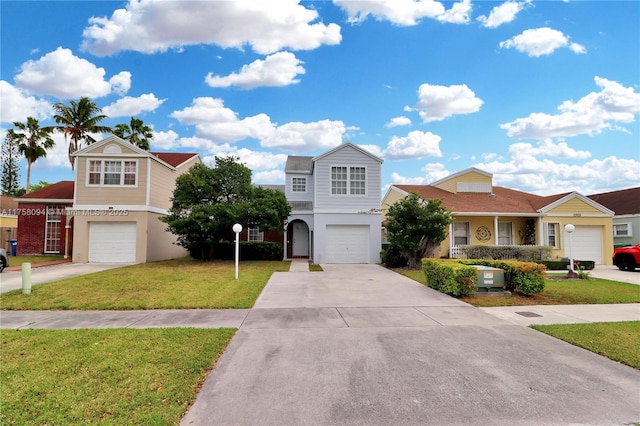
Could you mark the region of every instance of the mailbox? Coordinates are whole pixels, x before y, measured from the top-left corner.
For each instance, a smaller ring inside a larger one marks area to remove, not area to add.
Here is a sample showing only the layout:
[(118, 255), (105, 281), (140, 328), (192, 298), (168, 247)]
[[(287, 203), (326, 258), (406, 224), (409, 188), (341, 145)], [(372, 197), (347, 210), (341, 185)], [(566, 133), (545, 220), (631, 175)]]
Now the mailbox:
[(504, 272), (502, 269), (489, 267), (481, 265), (470, 265), (476, 268), (477, 276), (476, 286), (478, 292), (500, 291), (504, 290)]

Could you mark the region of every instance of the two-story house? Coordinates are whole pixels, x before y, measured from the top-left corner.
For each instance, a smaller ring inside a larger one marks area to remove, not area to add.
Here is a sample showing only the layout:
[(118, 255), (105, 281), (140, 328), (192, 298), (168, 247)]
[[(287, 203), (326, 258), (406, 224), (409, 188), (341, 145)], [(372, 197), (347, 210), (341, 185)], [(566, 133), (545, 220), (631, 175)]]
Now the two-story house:
[(285, 232), (286, 251), (285, 258), (308, 258), (317, 263), (376, 263), (380, 262), (381, 234), (380, 197), (381, 193), (381, 165), (383, 160), (363, 149), (351, 143), (345, 143), (317, 157), (289, 156), (285, 168), (285, 194), (292, 208)]
[(201, 160), (196, 153), (158, 153), (148, 152), (113, 135), (75, 152), (76, 181), (73, 197), (73, 207), (67, 210), (67, 224), (73, 228), (73, 262), (130, 262), (141, 263), (180, 257), (188, 254), (184, 248), (175, 244), (176, 236), (166, 231), (166, 224), (158, 220), (170, 210), (176, 178)]

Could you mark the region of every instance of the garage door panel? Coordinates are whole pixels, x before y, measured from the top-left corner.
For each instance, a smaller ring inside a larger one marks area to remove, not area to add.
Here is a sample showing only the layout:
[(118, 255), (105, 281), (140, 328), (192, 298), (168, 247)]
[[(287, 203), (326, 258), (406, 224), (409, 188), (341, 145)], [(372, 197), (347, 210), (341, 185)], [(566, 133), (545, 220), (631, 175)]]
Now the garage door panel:
[(369, 259), (369, 233), (370, 229), (368, 225), (327, 225), (326, 230), (326, 254), (325, 258), (327, 263), (368, 263)]
[(602, 246), (603, 248), (602, 228), (595, 226), (576, 226), (574, 232), (569, 236), (565, 231), (565, 240), (567, 244), (565, 253), (568, 257), (570, 253), (574, 259), (586, 261), (593, 261), (597, 264), (603, 264)]
[(135, 222), (91, 222), (89, 236), (89, 262), (100, 262), (104, 263), (115, 262), (135, 262), (136, 258), (136, 226)]

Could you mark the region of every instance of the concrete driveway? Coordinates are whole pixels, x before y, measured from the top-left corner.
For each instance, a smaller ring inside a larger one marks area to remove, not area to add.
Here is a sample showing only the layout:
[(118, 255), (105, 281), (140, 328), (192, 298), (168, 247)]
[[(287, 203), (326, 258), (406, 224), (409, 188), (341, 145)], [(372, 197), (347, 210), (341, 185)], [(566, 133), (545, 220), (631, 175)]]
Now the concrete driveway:
[(183, 425), (430, 425), (567, 425), (571, 424), (622, 425), (640, 421), (640, 372), (524, 327), (513, 325), (376, 265), (323, 265), (325, 272), (275, 273), (205, 383), (194, 405), (182, 420)]
[[(128, 263), (65, 263), (58, 265), (32, 268), (31, 279), (32, 286), (101, 271), (131, 265)], [(22, 274), (21, 270), (13, 271), (6, 270), (0, 274), (0, 293), (22, 288)]]
[(597, 265), (592, 271), (588, 271), (590, 275), (594, 277), (617, 281), (630, 283), (640, 285), (640, 269), (636, 269), (635, 271), (620, 271), (617, 267), (608, 265)]

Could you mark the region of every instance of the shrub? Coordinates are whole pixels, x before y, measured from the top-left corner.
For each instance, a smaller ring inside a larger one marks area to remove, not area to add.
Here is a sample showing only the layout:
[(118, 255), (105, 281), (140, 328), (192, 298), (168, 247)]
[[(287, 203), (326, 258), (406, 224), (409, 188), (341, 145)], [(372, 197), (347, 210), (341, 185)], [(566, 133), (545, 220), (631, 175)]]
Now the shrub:
[[(283, 247), (281, 243), (275, 242), (252, 242), (240, 241), (240, 260), (283, 260)], [(227, 260), (231, 260), (235, 259), (235, 242), (224, 241), (215, 243), (212, 246), (214, 259)]]
[(526, 296), (539, 293), (543, 291), (545, 286), (544, 277), (535, 274), (529, 273), (523, 273), (515, 275), (514, 282), (516, 291)]
[(505, 288), (506, 290), (520, 293), (524, 295), (529, 295), (542, 292), (544, 289), (545, 266), (536, 262), (525, 262), (509, 260), (490, 260), (482, 259), (480, 260), (459, 260), (459, 262), (468, 265), (482, 265), (502, 269), (504, 272)]
[(550, 258), (552, 249), (548, 246), (499, 246), (477, 245), (466, 245), (461, 247), (468, 259), (482, 259), (503, 260), (536, 261)]
[(392, 268), (396, 268), (403, 267), (407, 266), (408, 262), (407, 258), (400, 253), (399, 249), (391, 245), (387, 248), (382, 250), (380, 254), (381, 259), (382, 263), (385, 267)]
[[(544, 265), (550, 270), (568, 270), (569, 265), (571, 261), (564, 259), (560, 260), (553, 261), (547, 260), (541, 260), (536, 262)], [(574, 260), (574, 265), (580, 265), (580, 268), (584, 270), (593, 270), (595, 266), (595, 261), (590, 261)]]
[(423, 269), (425, 273), (427, 285), (432, 288), (445, 294), (456, 297), (466, 297), (476, 289), (476, 272), (475, 268), (457, 263), (453, 263), (449, 262), (445, 263), (430, 259), (422, 259)]

